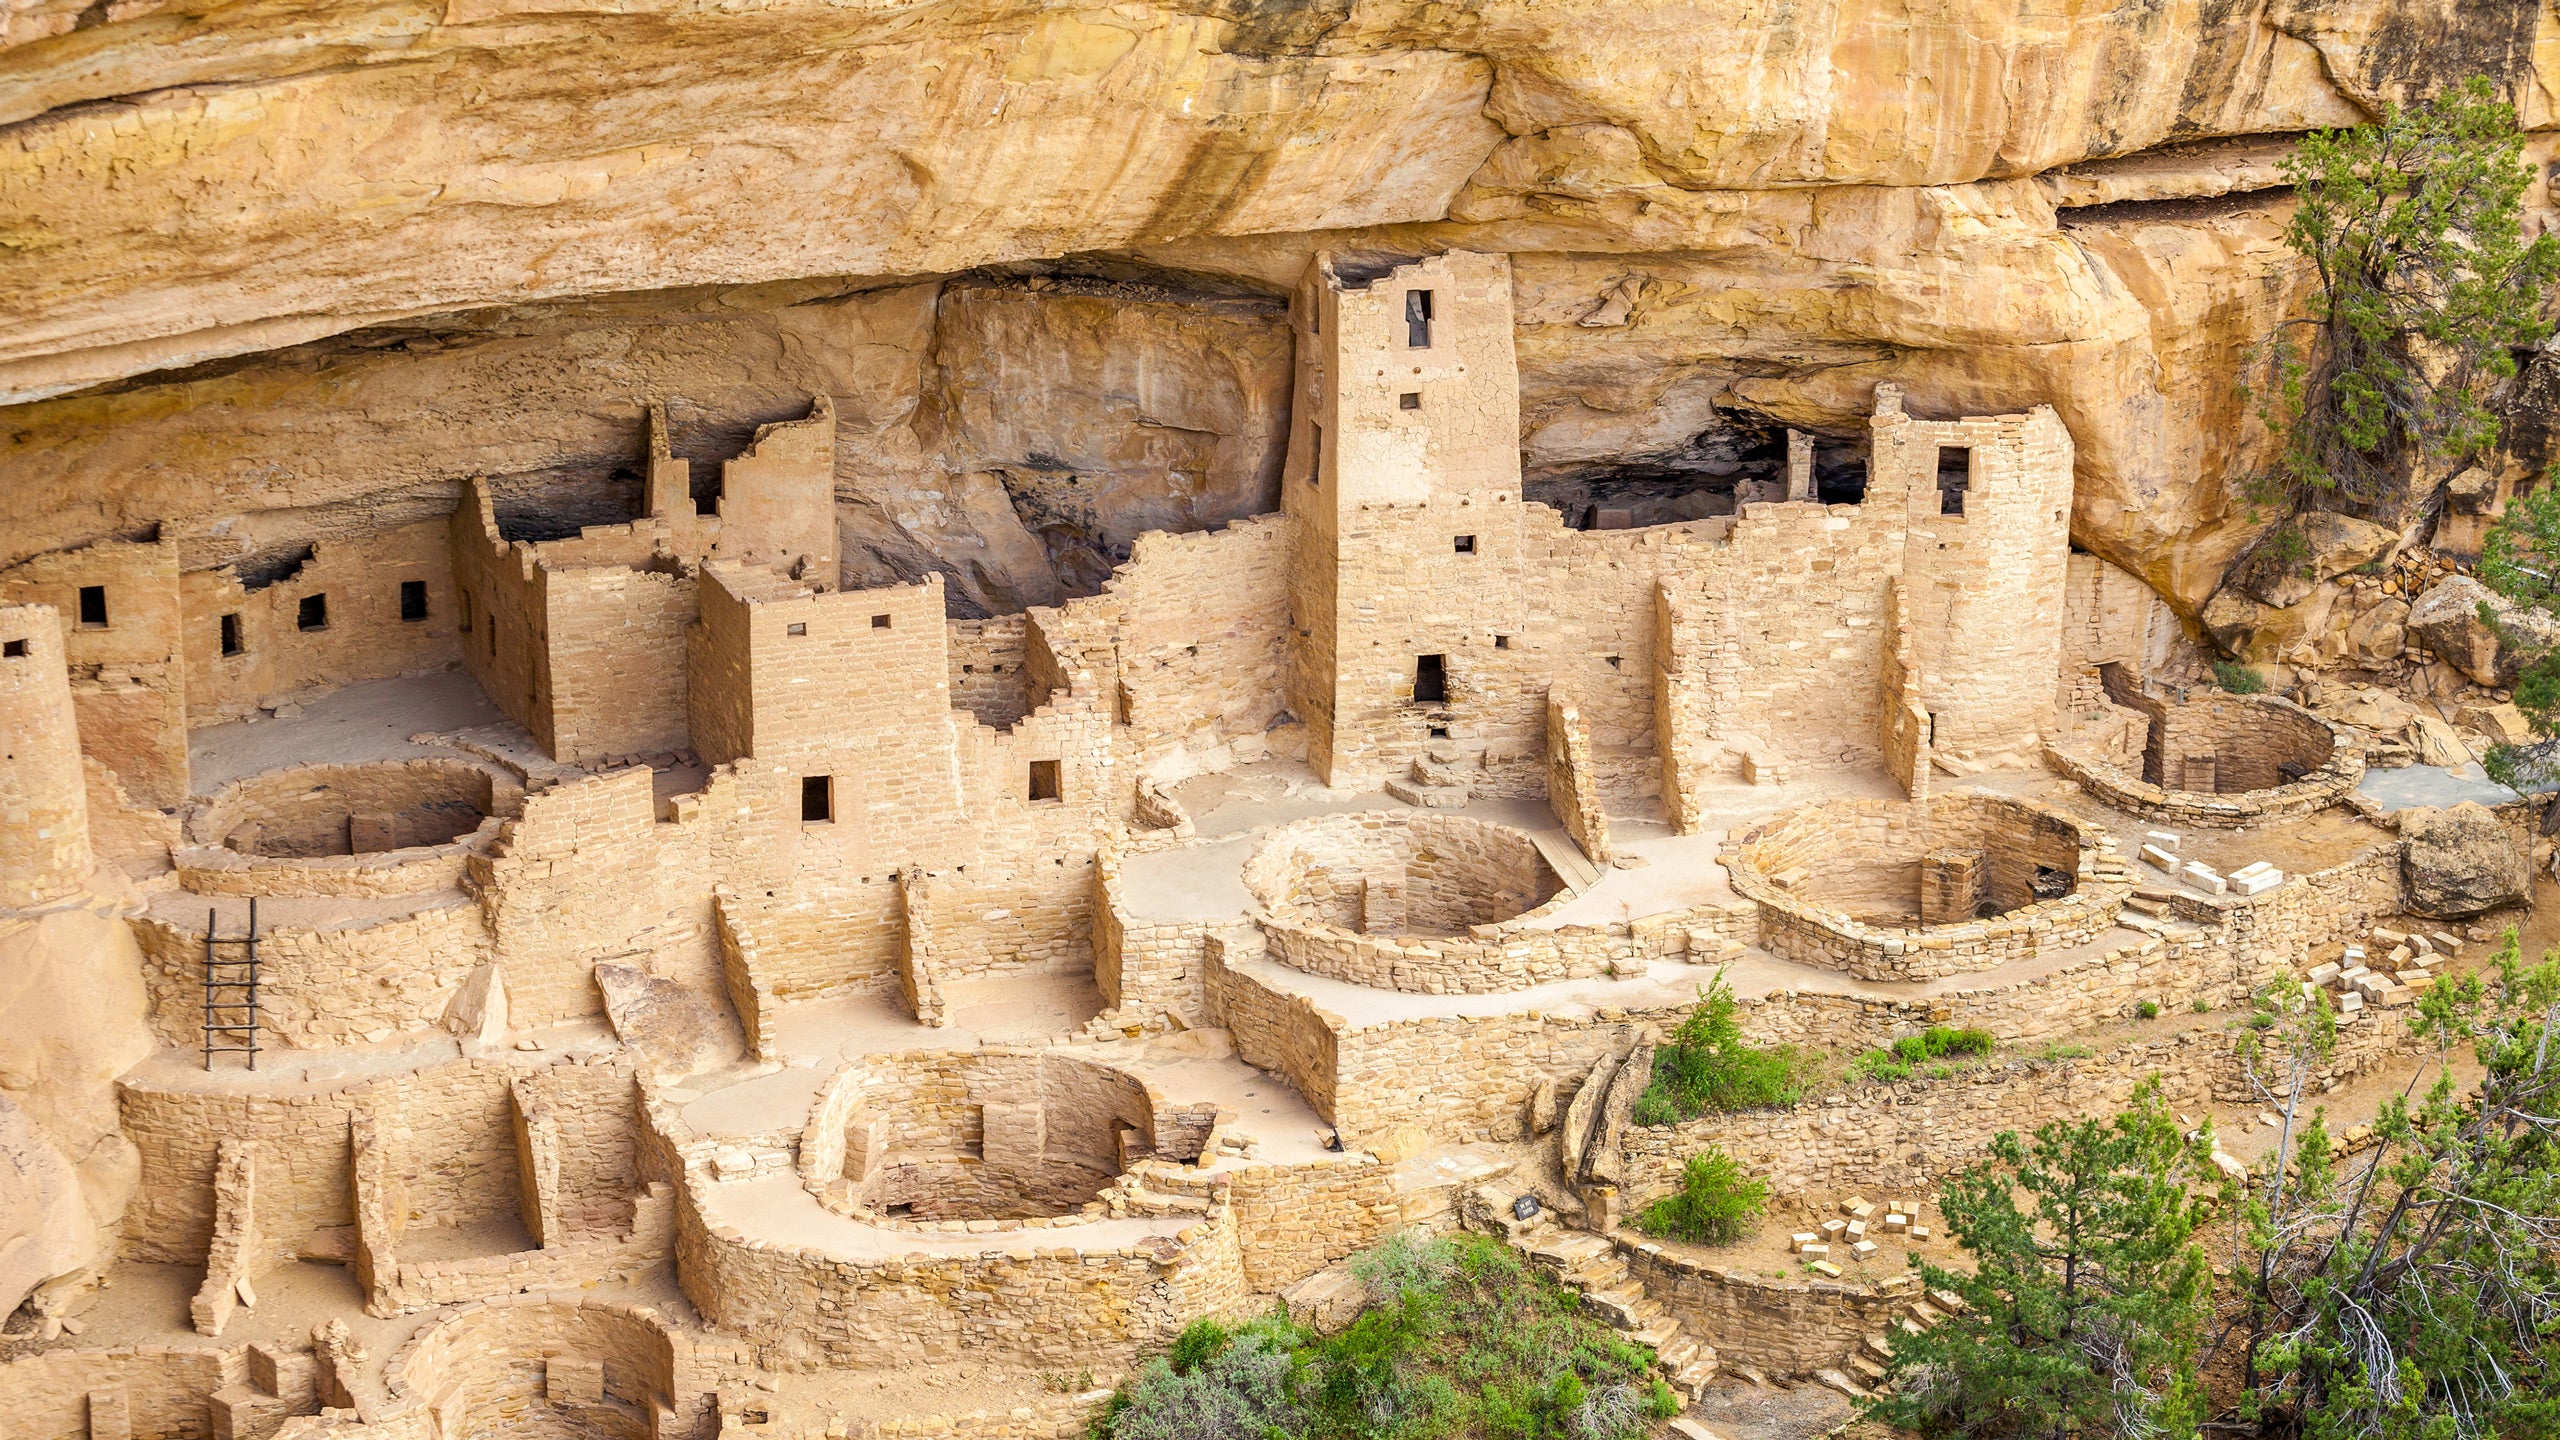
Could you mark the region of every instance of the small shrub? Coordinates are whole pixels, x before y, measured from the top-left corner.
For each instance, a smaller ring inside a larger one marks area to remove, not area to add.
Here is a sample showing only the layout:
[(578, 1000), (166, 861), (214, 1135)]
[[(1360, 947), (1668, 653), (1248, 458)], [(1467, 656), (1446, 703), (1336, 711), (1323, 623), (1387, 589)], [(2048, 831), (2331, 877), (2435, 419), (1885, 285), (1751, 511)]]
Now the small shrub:
[(2211, 665), (2216, 682), (2223, 691), (2233, 694), (2260, 694), (2267, 690), (2267, 682), (2263, 674), (2251, 666), (2216, 659)]
[(1749, 1233), (1764, 1207), (1767, 1191), (1766, 1182), (1746, 1176), (1737, 1162), (1719, 1148), (1711, 1147), (1687, 1160), (1679, 1189), (1647, 1205), (1635, 1219), (1638, 1230), (1661, 1237), (1712, 1245), (1731, 1244)]
[(2137, 1007), (2137, 1014), (2140, 1019), (2148, 1020), (2157, 1018), (2162, 1012), (2160, 1007), (2155, 1001), (2145, 1000), (2139, 1003)]
[(1652, 1077), (1632, 1112), (1638, 1125), (1673, 1124), (1704, 1112), (1791, 1105), (1801, 1098), (1809, 1060), (1792, 1046), (1754, 1047), (1743, 1039), (1736, 1016), (1737, 1002), (1720, 969), (1688, 1017), (1655, 1052)]
[(2204, 998), (2199, 997), (2192, 1002), (2191, 1007), (2192, 1013), (2201, 1014), (2208, 1013), (2210, 1006)]
[(1997, 1041), (1989, 1031), (1974, 1027), (1932, 1026), (1919, 1034), (1897, 1037), (1889, 1046), (1863, 1052), (1850, 1063), (1851, 1076), (1884, 1081), (1899, 1081), (1919, 1072), (1938, 1079), (1952, 1073), (1952, 1066), (1928, 1066), (1928, 1062), (1950, 1057), (1977, 1058), (1991, 1053)]
[(1652, 1356), (1503, 1244), (1482, 1236), (1462, 1235), (1429, 1241), (1395, 1237), (1351, 1259), (1372, 1302), (1348, 1328), (1319, 1338), (1276, 1314), (1233, 1328), (1200, 1321), (1184, 1331), (1166, 1355), (1143, 1365), (1091, 1427), (1092, 1440), (1352, 1440), (1642, 1440), (1650, 1420), (1677, 1413), (1677, 1398), (1657, 1381)]

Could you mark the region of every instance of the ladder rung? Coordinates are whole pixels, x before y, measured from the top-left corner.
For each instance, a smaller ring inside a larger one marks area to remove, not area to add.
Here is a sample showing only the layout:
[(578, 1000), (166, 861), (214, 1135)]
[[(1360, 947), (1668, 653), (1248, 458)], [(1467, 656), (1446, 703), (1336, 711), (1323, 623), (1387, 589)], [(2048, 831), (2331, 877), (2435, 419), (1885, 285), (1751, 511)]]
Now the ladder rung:
[(207, 1023), (200, 1028), (207, 1033), (255, 1032), (258, 1028), (255, 1024), (213, 1024)]

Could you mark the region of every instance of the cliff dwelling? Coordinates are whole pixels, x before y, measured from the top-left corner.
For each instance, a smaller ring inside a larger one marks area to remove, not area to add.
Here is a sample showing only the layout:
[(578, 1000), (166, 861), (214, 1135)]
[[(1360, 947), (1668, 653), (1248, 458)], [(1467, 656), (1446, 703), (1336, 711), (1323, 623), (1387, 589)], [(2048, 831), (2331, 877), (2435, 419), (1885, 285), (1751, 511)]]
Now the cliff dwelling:
[[(2057, 39), (1980, 5), (1925, 20), (1851, 4), (1836, 35), (1689, 36), (1774, 20), (1472, 9), (1465, 40), (1314, 10), (863, 16), (802, 5), (639, 14), (462, 1), (391, 27), (336, 14), (29, 2), (0, 15), (0, 90), (20, 141), (0, 188), (0, 657), (0, 1427), (4, 1440), (1142, 1440), (1196, 1434), (1780, 1438), (1942, 1432), (1898, 1409), (1982, 1306), (1979, 1172), (2010, 1132), (2156, 1111), (2214, 1244), (2304, 1160), (2263, 1067), (2275, 1032), (2317, 1028), (2298, 1086), (2345, 1157), (2374, 1152), (2414, 1074), (2490, 1085), (2410, 1018), (2552, 940), (2554, 782), (2536, 781), (2535, 611), (2497, 560), (2550, 459), (2551, 352), (2520, 342), (2483, 404), (2499, 430), (2399, 503), (2255, 505), (2242, 486), (2275, 444), (2235, 391), (2242, 352), (2304, 304), (2284, 155), (2474, 73), (2540, 98), (2560, 13), (2498, 26), (2414, 0), (2084, 21)], [(1526, 1390), (1417, 1350), (1334, 1421), (1314, 1377), (1488, 1275), (1517, 1288)], [(1684, 1076), (1741, 1055), (1779, 1079), (1755, 1098), (1690, 1098)], [(1710, 1157), (1751, 1194), (1729, 1229), (1685, 1222)], [(2550, 105), (2528, 99), (2516, 154), (2548, 164)], [(2554, 217), (2538, 177), (2515, 202), (2537, 236)]]

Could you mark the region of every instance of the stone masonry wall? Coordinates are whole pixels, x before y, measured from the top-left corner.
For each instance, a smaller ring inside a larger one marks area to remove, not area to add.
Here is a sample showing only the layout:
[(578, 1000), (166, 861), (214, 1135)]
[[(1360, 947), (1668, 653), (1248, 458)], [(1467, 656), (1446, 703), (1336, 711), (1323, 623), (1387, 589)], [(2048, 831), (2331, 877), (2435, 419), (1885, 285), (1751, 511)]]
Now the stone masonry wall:
[[(262, 705), (365, 681), (440, 669), (461, 658), (464, 635), (445, 521), (426, 521), (354, 539), (320, 541), (292, 573), (250, 588), (234, 566), (185, 572), (180, 581), (189, 722), (197, 725), (250, 713)], [(424, 614), (412, 620), (403, 610), (403, 585), (423, 586)], [(326, 624), (304, 629), (304, 602), (317, 596)], [(240, 644), (236, 652), (224, 653), (225, 616)]]
[[(172, 541), (112, 542), (36, 557), (0, 573), (0, 605), (52, 605), (61, 626), (61, 665), (66, 666), (82, 751), (114, 772), (130, 794), (158, 808), (180, 805), (189, 791), (188, 725), (190, 664), (186, 647), (187, 621), (181, 605), (178, 548)], [(88, 586), (103, 591), (104, 622), (82, 620), (81, 591)]]
[[(291, 1050), (380, 1041), (434, 1029), (461, 983), (493, 953), (480, 909), (457, 891), (446, 890), (371, 903), (355, 917), (296, 918), (308, 907), (336, 907), (336, 901), (270, 901), (260, 906), (260, 1045)], [(202, 1046), (204, 937), (207, 910), (219, 908), (219, 934), (233, 938), (247, 933), (246, 903), (232, 896), (214, 900), (176, 894), (162, 897), (132, 924), (144, 958), (143, 978), (150, 1002), (149, 1020), (160, 1043), (188, 1051)]]
[(212, 1440), (209, 1397), (217, 1390), (247, 1380), (246, 1345), (218, 1349), (151, 1346), (50, 1349), (0, 1364), (0, 1412), (5, 1412), (9, 1440), (93, 1440), (102, 1432), (92, 1426), (91, 1395), (103, 1395), (122, 1402), (130, 1427), (133, 1440)]

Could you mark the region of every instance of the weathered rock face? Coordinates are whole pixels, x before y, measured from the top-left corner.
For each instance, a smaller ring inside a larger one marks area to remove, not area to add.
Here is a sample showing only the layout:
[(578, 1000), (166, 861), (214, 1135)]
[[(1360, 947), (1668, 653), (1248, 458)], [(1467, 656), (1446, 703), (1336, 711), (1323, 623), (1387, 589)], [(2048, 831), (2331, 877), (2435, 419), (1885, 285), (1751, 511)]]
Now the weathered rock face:
[(2404, 840), (2403, 867), (2414, 911), (2441, 918), (2465, 917), (2525, 898), (2529, 885), (2527, 858), (2505, 825), (2491, 809), (2466, 801), (2445, 809), (2418, 808), (2401, 811), (2398, 818)]
[[(2535, 126), (2554, 116), (2537, 64), (2560, 43), (2548, 8), (2413, 0), (2247, 0), (2212, 7), (1955, 0), (1922, 13), (1882, 0), (1770, 11), (1731, 0), (1485, 0), (1449, 7), (1296, 5), (871, 12), (824, 5), (595, 7), (578, 0), (459, 0), (314, 11), (275, 0), (31, 1), (0, 22), (0, 203), (0, 396), (25, 397), (364, 329), (364, 339), (10, 412), (0, 443), (12, 544), (29, 548), (247, 513), (208, 547), (279, 544), (441, 508), (465, 473), (543, 477), (629, 464), (643, 398), (692, 402), (677, 424), (717, 440), (829, 392), (846, 418), (838, 468), (852, 580), (946, 571), (962, 609), (1010, 609), (1087, 587), (1136, 527), (1217, 523), (1263, 487), (1286, 371), (1285, 333), (1212, 293), (1088, 314), (1085, 295), (936, 281), (967, 268), (1118, 251), (1272, 290), (1321, 245), (1497, 248), (1517, 255), (1526, 459), (1535, 471), (1665, 461), (1712, 466), (1781, 420), (1854, 447), (1876, 381), (1900, 382), (1921, 414), (2057, 405), (2079, 443), (2075, 536), (2197, 613), (2257, 530), (2228, 489), (2261, 443), (2231, 384), (2237, 355), (2299, 296), (2266, 136), (2347, 120), (2461, 74), (2500, 76)], [(970, 395), (947, 379), (999, 358), (1016, 393)]]
[(113, 1258), (116, 1232), (139, 1177), (139, 1155), (120, 1131), (114, 1079), (151, 1052), (140, 952), (122, 918), (87, 908), (66, 908), (0, 925), (0, 1012), (11, 1019), (0, 1031), (0, 1308), (13, 1309), (38, 1285), (78, 1280)]
[(2372, 522), (2330, 512), (2312, 511), (2293, 515), (2272, 528), (2230, 578), (2231, 583), (2265, 605), (2290, 607), (2309, 598), (2318, 584), (2381, 557), (2399, 538), (2396, 532)]

